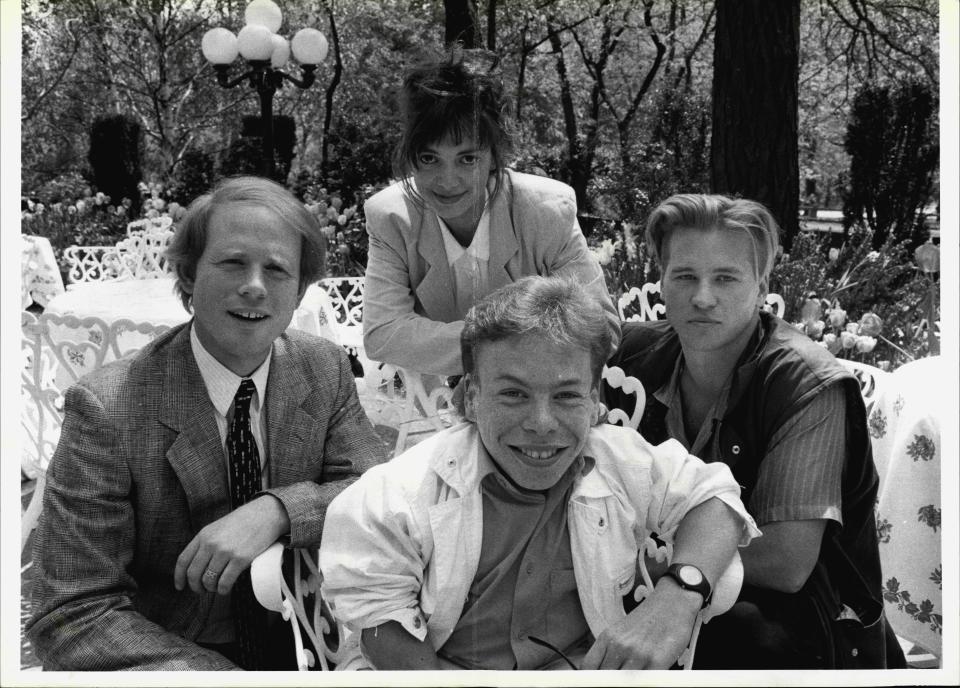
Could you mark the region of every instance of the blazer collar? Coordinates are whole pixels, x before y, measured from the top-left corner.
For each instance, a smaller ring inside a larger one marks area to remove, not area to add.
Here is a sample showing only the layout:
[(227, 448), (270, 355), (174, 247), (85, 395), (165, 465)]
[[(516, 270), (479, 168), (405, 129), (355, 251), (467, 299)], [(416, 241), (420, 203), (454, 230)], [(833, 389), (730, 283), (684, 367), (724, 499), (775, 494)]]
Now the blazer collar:
[(192, 520), (197, 529), (227, 514), (231, 510), (223, 447), (215, 417), (215, 410), (210, 400), (191, 349), (189, 335), (191, 319), (171, 340), (159, 365), (162, 383), (162, 395), (159, 421), (178, 433), (166, 455), (186, 494)]
[[(458, 319), (450, 294), (453, 289), (454, 280), (448, 261), (436, 213), (424, 207), (406, 194), (404, 198), (410, 218), (420, 218), (415, 234), (418, 238), (418, 253), (428, 265), (428, 270), (416, 290), (417, 296), (427, 315), (436, 320), (451, 322)], [(493, 291), (513, 281), (506, 267), (520, 249), (513, 217), (513, 188), (509, 172), (504, 172), (500, 191), (490, 199), (490, 254), (488, 266), (489, 289)]]

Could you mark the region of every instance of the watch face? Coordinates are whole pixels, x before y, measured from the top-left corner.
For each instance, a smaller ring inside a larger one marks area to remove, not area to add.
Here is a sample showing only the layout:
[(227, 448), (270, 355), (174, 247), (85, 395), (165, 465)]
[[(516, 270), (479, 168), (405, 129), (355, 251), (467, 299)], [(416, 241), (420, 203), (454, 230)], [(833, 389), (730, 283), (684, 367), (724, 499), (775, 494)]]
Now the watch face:
[(703, 581), (702, 573), (694, 566), (687, 565), (679, 568), (678, 574), (681, 579), (686, 585), (695, 586), (700, 585)]

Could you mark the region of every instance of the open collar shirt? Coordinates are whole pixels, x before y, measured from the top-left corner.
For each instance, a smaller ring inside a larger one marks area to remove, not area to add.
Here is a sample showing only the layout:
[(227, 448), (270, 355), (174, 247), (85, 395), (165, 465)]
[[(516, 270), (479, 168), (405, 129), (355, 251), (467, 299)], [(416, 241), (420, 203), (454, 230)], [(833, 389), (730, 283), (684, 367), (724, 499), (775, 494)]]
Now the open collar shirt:
[[(209, 397), (214, 408), (218, 428), (223, 449), (224, 465), (229, 480), (229, 461), (226, 446), (229, 423), (232, 419), (234, 398), (243, 378), (237, 375), (227, 368), (205, 349), (197, 336), (195, 327), (191, 326), (190, 337), (191, 347)], [(272, 347), (265, 360), (249, 377), (254, 382), (255, 392), (250, 403), (251, 430), (257, 445), (262, 469), (262, 487), (267, 487), (268, 472), (265, 468), (267, 463), (266, 422), (266, 411), (265, 407), (266, 389), (272, 353)]]
[(490, 230), (489, 193), (487, 202), (470, 245), (464, 248), (454, 236), (445, 222), (438, 216), (438, 222), (446, 254), (453, 278), (455, 308), (460, 317), (464, 317), (469, 308), (489, 293), (489, 280), (488, 271), (490, 252)]

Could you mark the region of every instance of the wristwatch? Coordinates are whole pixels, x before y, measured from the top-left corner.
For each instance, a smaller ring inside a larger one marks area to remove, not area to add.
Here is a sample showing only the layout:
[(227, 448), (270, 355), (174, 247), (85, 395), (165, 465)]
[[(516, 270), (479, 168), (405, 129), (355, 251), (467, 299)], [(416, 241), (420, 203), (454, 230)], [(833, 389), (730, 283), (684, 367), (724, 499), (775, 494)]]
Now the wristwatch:
[(679, 563), (671, 564), (664, 574), (669, 576), (675, 580), (681, 588), (699, 593), (703, 598), (703, 603), (701, 609), (706, 607), (710, 602), (712, 594), (712, 587), (700, 569), (694, 565)]

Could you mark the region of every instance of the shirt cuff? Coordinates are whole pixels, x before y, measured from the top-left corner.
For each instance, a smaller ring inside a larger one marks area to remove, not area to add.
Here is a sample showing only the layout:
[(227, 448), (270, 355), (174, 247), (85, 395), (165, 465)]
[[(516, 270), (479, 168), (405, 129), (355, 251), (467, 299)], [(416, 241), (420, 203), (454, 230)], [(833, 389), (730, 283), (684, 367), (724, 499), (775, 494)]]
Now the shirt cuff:
[(380, 625), (388, 621), (397, 621), (407, 632), (418, 640), (423, 642), (427, 635), (427, 623), (422, 612), (419, 607), (397, 609), (379, 616), (376, 621), (363, 623), (363, 628), (372, 628)]

